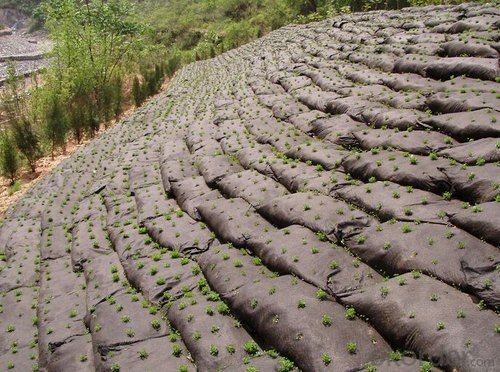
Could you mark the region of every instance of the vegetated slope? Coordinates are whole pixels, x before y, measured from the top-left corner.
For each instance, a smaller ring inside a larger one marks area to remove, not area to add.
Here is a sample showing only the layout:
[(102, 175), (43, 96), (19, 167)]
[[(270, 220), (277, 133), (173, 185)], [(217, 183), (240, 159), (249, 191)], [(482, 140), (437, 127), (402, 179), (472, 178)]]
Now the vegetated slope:
[(25, 371), (35, 364), (46, 370), (206, 370), (289, 371), (295, 366), (303, 371), (389, 370), (428, 371), (432, 370), (493, 371), (499, 363), (500, 327), (495, 309), (499, 304), (499, 204), (498, 43), (499, 13), (492, 5), (469, 4), (346, 15), (315, 24), (288, 27), (213, 59), (189, 65), (178, 73), (164, 94), (69, 158), (10, 209), (0, 231), (0, 244), (5, 254), (0, 281), (1, 367)]

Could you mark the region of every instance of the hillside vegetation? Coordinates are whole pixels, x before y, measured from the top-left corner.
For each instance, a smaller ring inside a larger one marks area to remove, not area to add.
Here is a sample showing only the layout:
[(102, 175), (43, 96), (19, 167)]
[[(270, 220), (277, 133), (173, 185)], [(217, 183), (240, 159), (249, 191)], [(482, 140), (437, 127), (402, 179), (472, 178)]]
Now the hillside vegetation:
[[(271, 31), (291, 23), (302, 23), (326, 18), (342, 12), (376, 9), (396, 9), (408, 5), (413, 1), (381, 0), (199, 0), (147, 0), (138, 2), (139, 11), (157, 32), (157, 40), (168, 47), (171, 51), (170, 56), (173, 65), (209, 58), (260, 37)], [(433, 1), (423, 1), (429, 3)]]

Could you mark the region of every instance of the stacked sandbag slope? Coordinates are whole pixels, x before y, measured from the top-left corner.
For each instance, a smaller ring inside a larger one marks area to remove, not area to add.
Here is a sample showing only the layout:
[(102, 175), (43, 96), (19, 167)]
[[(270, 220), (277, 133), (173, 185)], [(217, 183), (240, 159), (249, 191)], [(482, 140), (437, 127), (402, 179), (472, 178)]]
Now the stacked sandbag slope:
[(275, 371), (495, 371), (500, 365), (500, 323), (497, 312), (500, 302), (500, 209), (499, 36), (500, 13), (494, 4), (466, 4), (340, 15), (323, 22), (285, 27), (254, 42), (210, 60), (194, 63), (179, 71), (165, 92), (65, 161), (8, 211), (0, 228), (0, 246), (3, 256), (0, 268), (0, 370), (89, 371)]

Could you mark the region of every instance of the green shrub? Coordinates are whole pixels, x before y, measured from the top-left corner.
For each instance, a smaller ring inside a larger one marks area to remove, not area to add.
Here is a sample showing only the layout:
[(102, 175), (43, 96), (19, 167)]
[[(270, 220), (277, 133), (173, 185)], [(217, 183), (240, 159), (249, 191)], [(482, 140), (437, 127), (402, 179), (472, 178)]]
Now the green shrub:
[(0, 138), (0, 170), (2, 171), (2, 175), (9, 179), (12, 186), (16, 179), (20, 166), (19, 162), (18, 153), (11, 135), (7, 133)]

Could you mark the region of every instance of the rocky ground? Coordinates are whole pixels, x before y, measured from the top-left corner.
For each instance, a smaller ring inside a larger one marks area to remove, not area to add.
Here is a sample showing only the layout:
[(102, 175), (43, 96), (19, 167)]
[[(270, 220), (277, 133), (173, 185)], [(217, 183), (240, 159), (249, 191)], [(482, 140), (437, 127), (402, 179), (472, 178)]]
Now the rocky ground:
[(37, 71), (46, 65), (46, 60), (43, 58), (50, 48), (49, 43), (43, 32), (39, 31), (34, 33), (28, 33), (29, 20), (24, 15), (12, 9), (0, 9), (0, 86), (2, 86), (7, 76), (7, 68), (9, 63), (13, 63), (18, 74), (27, 76)]
[(4, 254), (0, 283), (1, 298), (0, 327), (0, 368), (58, 370), (275, 371), (377, 371), (496, 371), (500, 363), (500, 323), (496, 310), (500, 303), (499, 114), (498, 9), (488, 4), (470, 4), (343, 15), (320, 23), (286, 27), (259, 40), (208, 61), (198, 62), (181, 70), (163, 94), (64, 161), (8, 211), (0, 231), (0, 246)]

